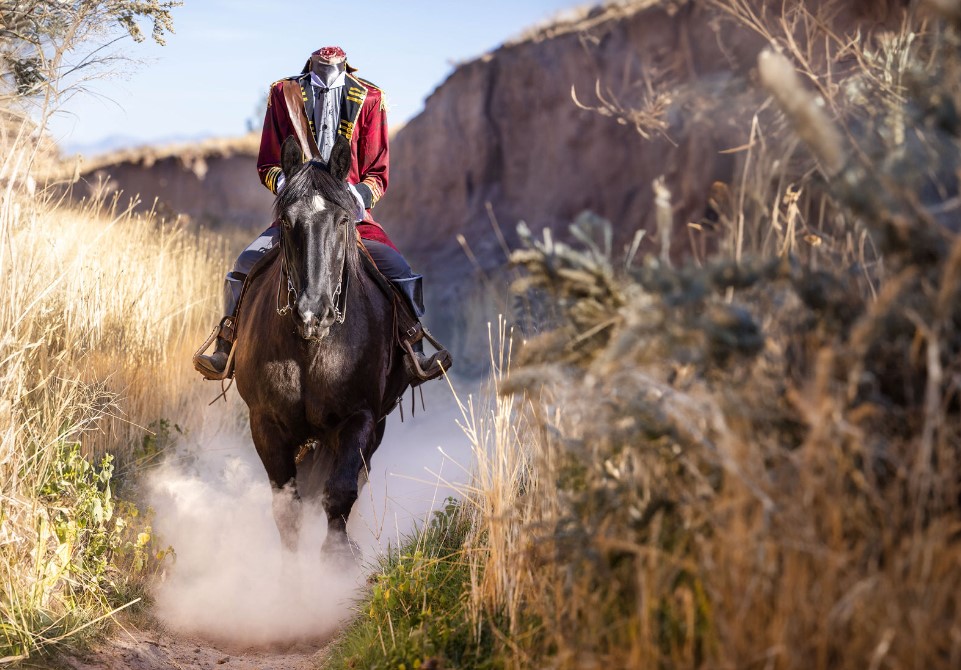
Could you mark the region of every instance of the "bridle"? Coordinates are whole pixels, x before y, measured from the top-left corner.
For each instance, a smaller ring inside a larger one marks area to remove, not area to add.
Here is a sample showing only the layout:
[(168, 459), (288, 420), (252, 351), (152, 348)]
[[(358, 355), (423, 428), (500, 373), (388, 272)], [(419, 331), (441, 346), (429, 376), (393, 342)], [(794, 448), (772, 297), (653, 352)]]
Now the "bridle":
[[(286, 227), (281, 223), (281, 242), (282, 267), (279, 277), (276, 310), (277, 314), (283, 316), (292, 312), (298, 293), (293, 284), (289, 270), (290, 261), (288, 255), (292, 246), (286, 243)], [(343, 324), (346, 318), (347, 300), (349, 285), (349, 269), (347, 262), (349, 247), (350, 225), (344, 225), (344, 251), (339, 281), (332, 296), (336, 323)], [(287, 287), (286, 304), (282, 305), (283, 285), (285, 276)]]

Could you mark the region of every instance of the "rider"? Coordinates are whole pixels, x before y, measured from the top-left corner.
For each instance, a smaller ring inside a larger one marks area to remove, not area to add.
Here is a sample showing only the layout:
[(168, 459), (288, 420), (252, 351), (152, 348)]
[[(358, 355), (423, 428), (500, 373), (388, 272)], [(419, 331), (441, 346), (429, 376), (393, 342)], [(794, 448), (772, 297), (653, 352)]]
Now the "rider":
[[(358, 232), (366, 249), (379, 269), (405, 296), (417, 318), (423, 317), (422, 276), (414, 273), (381, 226), (373, 220), (370, 211), (386, 191), (388, 179), (388, 135), (383, 94), (375, 85), (352, 75), (357, 70), (348, 65), (345, 52), (340, 47), (328, 46), (313, 52), (299, 75), (275, 82), (270, 89), (257, 166), (261, 182), (276, 195), (284, 188), (285, 177), (280, 166), (282, 144), (288, 136), (296, 137), (305, 153), (327, 162), (337, 134), (350, 140), (353, 160), (348, 182), (358, 203)], [(276, 221), (242, 252), (226, 278), (224, 289), (224, 316), (220, 324), (214, 353), (207, 355), (194, 355), (194, 367), (208, 379), (223, 379), (234, 336), (234, 323), (244, 281), (256, 262), (280, 240), (280, 229)], [(443, 349), (428, 358), (424, 353), (422, 341), (418, 340), (412, 347), (425, 379), (437, 376), (450, 365), (450, 355)]]

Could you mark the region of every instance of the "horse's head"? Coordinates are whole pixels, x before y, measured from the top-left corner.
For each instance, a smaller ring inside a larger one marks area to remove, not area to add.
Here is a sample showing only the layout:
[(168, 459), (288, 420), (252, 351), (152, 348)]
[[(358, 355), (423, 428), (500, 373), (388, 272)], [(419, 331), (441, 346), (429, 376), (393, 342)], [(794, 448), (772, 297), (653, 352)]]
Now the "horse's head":
[(345, 138), (339, 137), (333, 148), (327, 165), (315, 160), (305, 162), (301, 148), (293, 138), (288, 138), (282, 146), (282, 168), (287, 182), (275, 202), (275, 213), (282, 225), (282, 244), (295, 318), (299, 332), (306, 339), (319, 339), (325, 337), (336, 320), (342, 320), (346, 302), (346, 283), (351, 261), (355, 255), (355, 217), (358, 205), (346, 183), (351, 163), (350, 144)]

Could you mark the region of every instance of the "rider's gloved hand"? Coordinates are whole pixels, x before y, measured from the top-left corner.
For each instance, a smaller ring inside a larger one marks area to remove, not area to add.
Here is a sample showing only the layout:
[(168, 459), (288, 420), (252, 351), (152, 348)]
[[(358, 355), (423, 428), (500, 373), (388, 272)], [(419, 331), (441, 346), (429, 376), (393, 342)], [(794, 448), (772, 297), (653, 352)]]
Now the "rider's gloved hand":
[(359, 222), (363, 220), (365, 216), (366, 206), (363, 198), (356, 187), (348, 182), (348, 186), (358, 205), (358, 211), (356, 215), (355, 222)]

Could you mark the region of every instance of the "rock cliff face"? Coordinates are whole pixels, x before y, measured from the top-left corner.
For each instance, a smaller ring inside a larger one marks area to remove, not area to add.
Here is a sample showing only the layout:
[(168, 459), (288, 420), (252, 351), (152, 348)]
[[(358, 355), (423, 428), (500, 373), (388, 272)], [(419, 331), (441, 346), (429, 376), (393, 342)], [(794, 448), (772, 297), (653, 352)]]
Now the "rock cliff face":
[[(663, 175), (671, 192), (679, 225), (701, 216), (711, 182), (730, 177), (732, 160), (717, 151), (741, 143), (746, 129), (711, 100), (730, 93), (731, 82), (752, 65), (761, 43), (747, 34), (731, 41), (716, 16), (690, 3), (664, 8), (641, 0), (596, 8), (571, 21), (551, 25), (458, 68), (427, 100), (423, 112), (392, 136), (390, 189), (374, 213), (418, 270), (429, 276), (428, 299), (435, 304), (459, 298), (472, 284), (473, 271), (457, 238), (461, 234), (485, 272), (502, 266), (506, 256), (491, 221), (496, 219), (509, 245), (514, 243), (516, 224), (523, 219), (534, 230), (550, 226), (561, 233), (579, 213), (587, 209), (615, 223), (620, 243), (631, 238), (637, 228), (654, 229), (652, 180)], [(140, 196), (142, 209), (156, 205), (162, 213), (182, 213), (207, 226), (260, 230), (269, 220), (272, 197), (255, 179), (256, 135), (238, 141), (122, 154), (85, 169), (74, 196), (87, 196), (106, 189)], [(644, 138), (630, 119), (631, 111), (649, 104), (651, 87), (669, 81), (675, 98), (655, 101), (668, 109), (666, 126)], [(675, 236), (675, 253), (683, 253), (687, 232)], [(720, 38), (734, 47), (720, 48)]]
[[(454, 298), (468, 261), (456, 237), (462, 234), (486, 271), (504, 262), (504, 254), (490, 222), (493, 214), (511, 244), (517, 222), (523, 220), (535, 231), (546, 226), (562, 232), (585, 209), (614, 222), (619, 243), (628, 241), (637, 229), (655, 230), (652, 181), (664, 175), (680, 225), (701, 218), (712, 181), (730, 179), (733, 160), (718, 151), (742, 144), (749, 127), (733, 121), (737, 115), (712, 101), (728, 95), (737, 76), (752, 66), (761, 43), (748, 34), (735, 41), (722, 33), (731, 29), (706, 10), (689, 5), (671, 10), (639, 2), (597, 9), (570, 24), (555, 25), (458, 68), (427, 100), (424, 111), (405, 126), (392, 141), (391, 180), (387, 195), (374, 212), (401, 248), (432, 282), (431, 295), (442, 301)], [(645, 138), (632, 121), (632, 111), (650, 103), (668, 108), (663, 132), (649, 131)], [(652, 86), (672, 79), (673, 99), (651, 100)], [(674, 235), (674, 254), (682, 254), (688, 239), (686, 233)], [(722, 50), (720, 42), (735, 45)], [(654, 248), (649, 235), (646, 249)]]
[(122, 199), (139, 197), (139, 210), (155, 209), (163, 216), (187, 215), (193, 223), (220, 230), (239, 229), (255, 234), (270, 224), (273, 195), (258, 182), (256, 171), (256, 158), (259, 136), (249, 136), (232, 140), (214, 140), (197, 145), (133, 150), (104, 157), (81, 171), (80, 180), (73, 188), (74, 198), (99, 197), (118, 191), (122, 191)]

